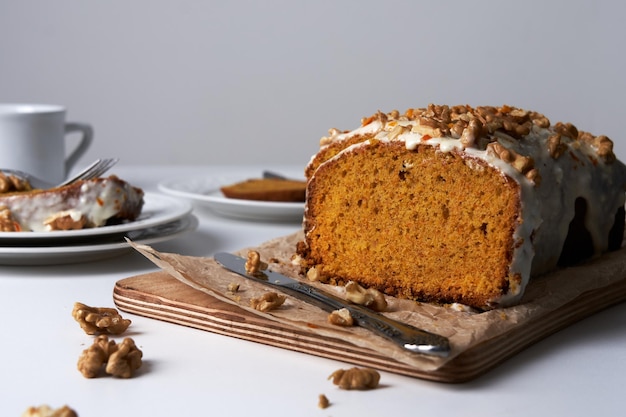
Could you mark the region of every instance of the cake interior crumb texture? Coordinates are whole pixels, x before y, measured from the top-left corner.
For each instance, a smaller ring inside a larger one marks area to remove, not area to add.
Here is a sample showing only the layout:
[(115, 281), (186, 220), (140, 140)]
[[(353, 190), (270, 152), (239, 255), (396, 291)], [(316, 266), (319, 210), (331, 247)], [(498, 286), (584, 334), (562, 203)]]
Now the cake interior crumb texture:
[(324, 275), (325, 269), (345, 280), (357, 280), (364, 284), (401, 297), (429, 301), (462, 301), (471, 305), (485, 305), (487, 300), (507, 290), (509, 279), (507, 275), (513, 241), (513, 227), (517, 222), (519, 195), (517, 183), (484, 164), (476, 170), (477, 160), (472, 168), (455, 153), (442, 153), (429, 146), (420, 147), (417, 151), (409, 151), (400, 143), (386, 145), (375, 143), (355, 149), (352, 157), (335, 159), (318, 171), (312, 181), (314, 200), (309, 201), (308, 218), (316, 219), (309, 243), (310, 257)]

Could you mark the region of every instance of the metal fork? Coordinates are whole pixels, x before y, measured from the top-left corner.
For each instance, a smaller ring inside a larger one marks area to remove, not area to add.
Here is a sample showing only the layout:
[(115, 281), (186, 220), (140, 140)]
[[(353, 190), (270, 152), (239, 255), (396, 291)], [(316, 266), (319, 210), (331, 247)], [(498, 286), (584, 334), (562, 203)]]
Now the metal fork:
[(117, 158), (106, 158), (104, 159), (98, 159), (81, 171), (72, 177), (57, 185), (52, 184), (20, 170), (8, 169), (4, 169), (0, 168), (0, 171), (6, 175), (13, 175), (29, 182), (33, 188), (40, 189), (47, 189), (65, 186), (80, 180), (87, 180), (100, 177), (103, 174), (116, 164), (120, 160)]
[(107, 158), (103, 159), (98, 159), (91, 164), (82, 171), (77, 174), (71, 178), (58, 185), (58, 187), (68, 185), (76, 181), (81, 180), (87, 180), (99, 177), (115, 165), (120, 160), (117, 158)]

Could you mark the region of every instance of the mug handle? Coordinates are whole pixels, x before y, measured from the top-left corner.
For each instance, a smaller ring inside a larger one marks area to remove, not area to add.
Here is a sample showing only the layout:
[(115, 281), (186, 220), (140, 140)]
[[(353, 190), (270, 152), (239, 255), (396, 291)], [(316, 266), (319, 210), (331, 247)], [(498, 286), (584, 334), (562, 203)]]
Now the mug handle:
[(90, 125), (79, 123), (74, 123), (70, 122), (65, 124), (65, 135), (74, 132), (82, 132), (82, 137), (78, 145), (66, 159), (65, 164), (65, 170), (66, 174), (70, 172), (70, 170), (78, 160), (87, 150), (90, 146), (93, 140), (93, 129)]

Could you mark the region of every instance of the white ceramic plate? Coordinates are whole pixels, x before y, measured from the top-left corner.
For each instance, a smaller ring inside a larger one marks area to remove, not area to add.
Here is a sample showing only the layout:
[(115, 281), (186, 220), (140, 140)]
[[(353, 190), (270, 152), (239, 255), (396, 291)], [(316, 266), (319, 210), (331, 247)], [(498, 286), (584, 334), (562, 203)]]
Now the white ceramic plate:
[(277, 221), (287, 222), (302, 221), (304, 210), (304, 203), (276, 202), (268, 202), (227, 198), (220, 192), (220, 187), (231, 184), (251, 178), (250, 176), (221, 176), (210, 178), (186, 178), (163, 181), (159, 185), (159, 190), (170, 195), (184, 198), (206, 207), (217, 214), (238, 219)]
[(0, 245), (7, 246), (23, 246), (42, 241), (49, 242), (54, 240), (55, 246), (59, 243), (76, 239), (97, 238), (107, 235), (120, 234), (152, 227), (172, 222), (189, 214), (193, 208), (190, 203), (164, 195), (146, 192), (144, 196), (144, 206), (138, 219), (134, 221), (120, 224), (95, 228), (76, 230), (41, 232), (0, 232)]
[[(0, 247), (0, 265), (27, 265), (31, 266), (69, 264), (88, 262), (109, 258), (127, 253), (134, 249), (125, 241), (123, 236), (118, 236), (109, 242), (89, 245), (70, 245), (52, 246)], [(184, 217), (174, 221), (139, 230), (131, 231), (124, 235), (134, 242), (145, 244), (152, 244), (172, 239), (197, 228), (199, 222), (195, 216), (189, 214)]]

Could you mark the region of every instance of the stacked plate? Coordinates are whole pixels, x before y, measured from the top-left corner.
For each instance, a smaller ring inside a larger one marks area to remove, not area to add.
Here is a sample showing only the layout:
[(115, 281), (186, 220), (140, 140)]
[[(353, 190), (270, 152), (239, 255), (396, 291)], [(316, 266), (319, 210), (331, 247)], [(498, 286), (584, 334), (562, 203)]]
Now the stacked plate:
[(98, 260), (120, 255), (133, 250), (124, 239), (128, 238), (137, 243), (151, 244), (172, 239), (197, 227), (199, 221), (191, 214), (192, 208), (190, 203), (164, 195), (147, 192), (144, 196), (144, 206), (140, 216), (136, 221), (90, 229), (44, 232), (0, 232), (0, 265), (45, 265), (74, 263)]

